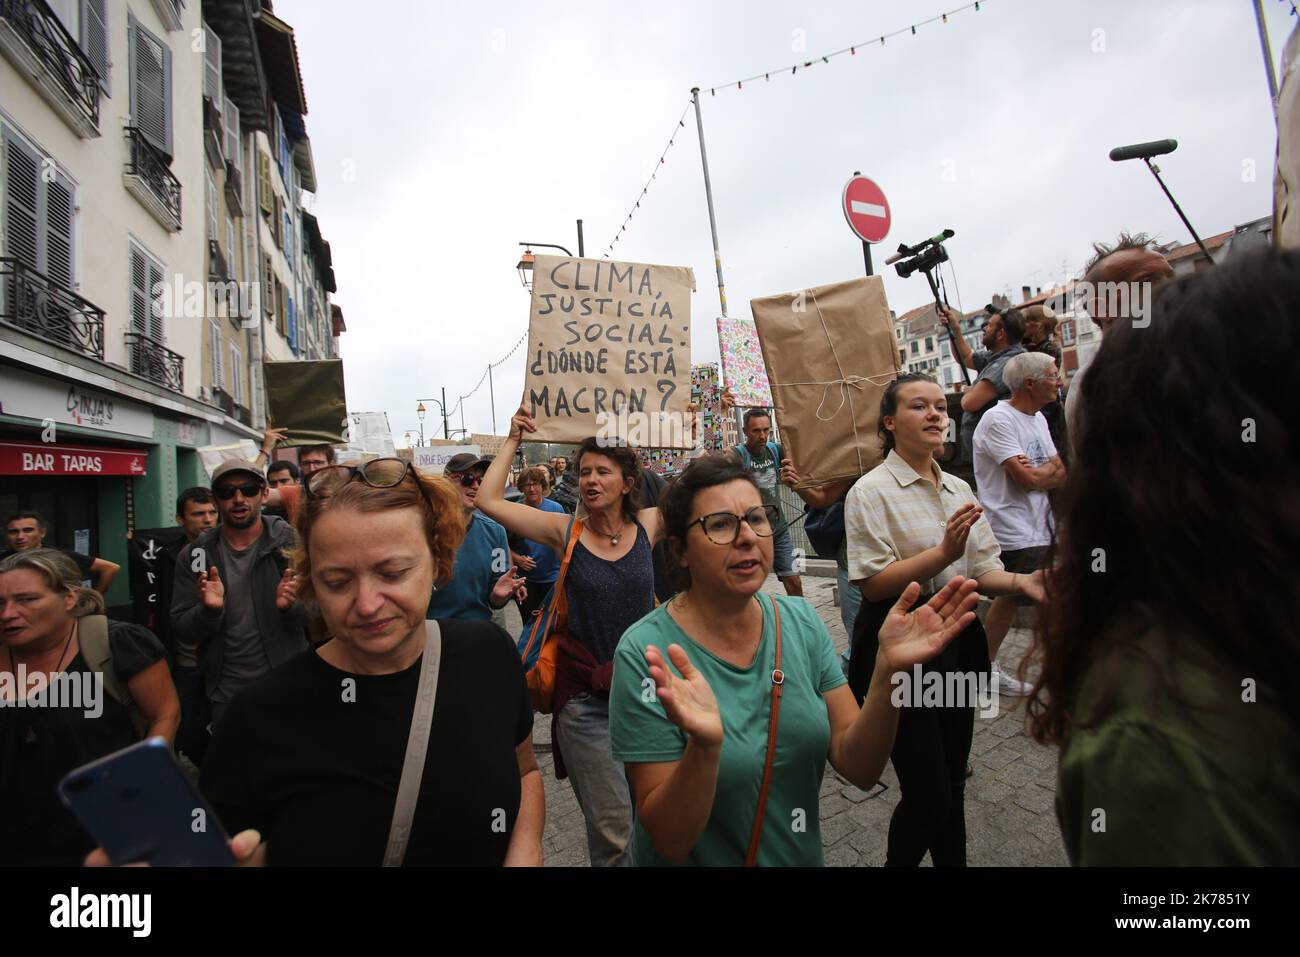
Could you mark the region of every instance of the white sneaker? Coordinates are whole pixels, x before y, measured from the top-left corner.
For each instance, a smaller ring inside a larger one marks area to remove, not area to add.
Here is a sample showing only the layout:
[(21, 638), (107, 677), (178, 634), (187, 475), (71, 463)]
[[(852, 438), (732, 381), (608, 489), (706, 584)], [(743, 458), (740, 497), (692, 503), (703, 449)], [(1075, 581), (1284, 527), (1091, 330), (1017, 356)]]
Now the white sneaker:
[(993, 663), (991, 671), (999, 694), (1017, 697), (1027, 696), (1033, 693), (1034, 687), (1031, 683), (1023, 682), (1001, 671), (997, 663)]

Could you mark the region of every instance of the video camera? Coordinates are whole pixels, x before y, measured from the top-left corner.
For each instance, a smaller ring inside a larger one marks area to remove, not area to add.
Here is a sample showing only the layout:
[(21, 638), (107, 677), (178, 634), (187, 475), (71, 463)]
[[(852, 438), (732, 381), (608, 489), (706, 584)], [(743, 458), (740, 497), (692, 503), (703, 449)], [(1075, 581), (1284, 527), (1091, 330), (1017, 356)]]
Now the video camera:
[[(909, 247), (903, 243), (899, 246), (897, 252), (886, 260), (886, 265), (898, 263), (895, 267), (900, 278), (907, 278), (917, 271), (928, 273), (942, 263), (948, 261), (949, 257), (941, 243), (955, 235), (953, 229), (945, 229), (942, 233)], [(897, 262), (906, 257), (911, 257), (902, 262)]]

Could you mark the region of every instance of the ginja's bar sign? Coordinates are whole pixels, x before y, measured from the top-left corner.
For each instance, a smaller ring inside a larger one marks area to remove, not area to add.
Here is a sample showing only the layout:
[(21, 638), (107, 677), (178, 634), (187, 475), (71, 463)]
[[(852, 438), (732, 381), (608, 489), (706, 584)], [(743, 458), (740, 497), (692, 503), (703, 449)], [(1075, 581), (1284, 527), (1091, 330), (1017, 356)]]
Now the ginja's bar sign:
[(146, 475), (147, 453), (141, 450), (75, 446), (52, 443), (31, 445), (14, 443), (0, 443), (0, 475), (19, 476), (125, 476), (142, 477)]

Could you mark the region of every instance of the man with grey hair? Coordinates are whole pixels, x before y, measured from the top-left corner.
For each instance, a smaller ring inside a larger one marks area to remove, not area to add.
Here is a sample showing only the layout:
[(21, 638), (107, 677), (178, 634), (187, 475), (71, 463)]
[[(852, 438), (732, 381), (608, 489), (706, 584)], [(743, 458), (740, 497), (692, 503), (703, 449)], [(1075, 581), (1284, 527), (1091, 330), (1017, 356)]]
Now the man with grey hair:
[[(1051, 537), (1051, 516), (1047, 490), (1064, 484), (1066, 473), (1041, 410), (1055, 399), (1060, 375), (1051, 354), (1026, 352), (1010, 358), (1003, 371), (1003, 379), (1012, 397), (1000, 401), (984, 414), (973, 436), (973, 460), (980, 502), (1002, 550), (1002, 564), (1012, 575), (1029, 574), (1042, 567)], [(996, 654), (1015, 616), (1017, 598), (1002, 596), (994, 599), (984, 623), (989, 645), (989, 656), (1000, 693), (1016, 695), (1029, 694), (1033, 687), (999, 671)]]
[[(1132, 320), (1134, 315), (1150, 308), (1154, 289), (1175, 275), (1168, 261), (1155, 247), (1154, 240), (1144, 233), (1129, 234), (1123, 231), (1114, 244), (1093, 243), (1094, 254), (1085, 268), (1083, 306), (1103, 335), (1116, 320)], [(1067, 437), (1076, 435), (1080, 420), (1080, 387), (1087, 367), (1074, 376), (1067, 393), (1065, 405)], [(1125, 290), (1121, 295), (1105, 294), (1107, 290)], [(1073, 447), (1072, 437), (1068, 443)]]

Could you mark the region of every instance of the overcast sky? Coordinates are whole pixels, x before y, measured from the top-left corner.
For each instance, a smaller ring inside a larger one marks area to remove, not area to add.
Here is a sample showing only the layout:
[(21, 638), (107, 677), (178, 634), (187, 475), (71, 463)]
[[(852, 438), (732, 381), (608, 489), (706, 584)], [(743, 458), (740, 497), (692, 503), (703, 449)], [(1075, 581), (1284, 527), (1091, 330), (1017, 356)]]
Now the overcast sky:
[[(855, 169), (877, 180), (890, 199), (894, 226), (874, 259), (949, 227), (957, 233), (948, 243), (964, 308), (977, 308), (994, 293), (1042, 285), (1078, 271), (1094, 241), (1139, 228), (1182, 243), (1191, 239), (1142, 162), (1111, 163), (1106, 154), (1114, 145), (1177, 138), (1179, 150), (1156, 163), (1202, 238), (1269, 214), (1276, 133), (1250, 0), (991, 0), (910, 34), (822, 63), (816, 57), (961, 6), (959, 0), (868, 2), (431, 3), (420, 0), (276, 0), (275, 10), (297, 33), (319, 189), (314, 207), (331, 247), (348, 332), (341, 338), (350, 411), (386, 411), (399, 445), (416, 426), (416, 399), (466, 393), (527, 329), (529, 298), (515, 271), (522, 240), (576, 247), (575, 219), (584, 219), (587, 256), (600, 257), (636, 200), (695, 85), (699, 85), (730, 315), (748, 317), (751, 298), (860, 276), (863, 256), (840, 211), (841, 189)], [(692, 305), (693, 361), (716, 361), (719, 302), (693, 111), (614, 253), (614, 258), (693, 267), (699, 286)], [(503, 431), (523, 389), (524, 348), (494, 371), (497, 431)], [(889, 268), (884, 278), (891, 307), (899, 314), (929, 299), (924, 277), (901, 280)], [(1264, 0), (1275, 61), (1296, 21), (1286, 0)], [(470, 431), (491, 431), (487, 382), (463, 406)], [(734, 80), (771, 69), (777, 73), (737, 90)], [(791, 77), (788, 65), (806, 58), (818, 64)]]

